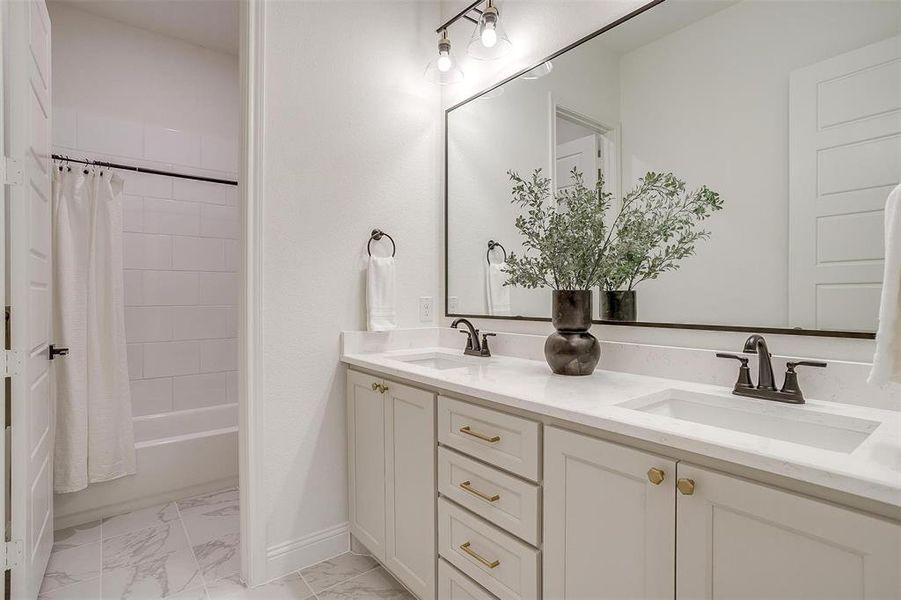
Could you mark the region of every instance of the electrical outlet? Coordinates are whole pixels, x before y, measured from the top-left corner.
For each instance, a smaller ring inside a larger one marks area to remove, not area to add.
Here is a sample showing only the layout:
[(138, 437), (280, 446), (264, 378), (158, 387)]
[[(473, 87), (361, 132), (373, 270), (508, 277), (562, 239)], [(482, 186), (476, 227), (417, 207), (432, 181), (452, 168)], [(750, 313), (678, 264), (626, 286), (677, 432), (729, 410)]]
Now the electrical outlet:
[(457, 314), (458, 310), (459, 300), (457, 296), (448, 296), (448, 313), (453, 314)]
[(433, 298), (430, 296), (424, 296), (419, 298), (420, 304), (420, 322), (431, 322), (433, 319)]

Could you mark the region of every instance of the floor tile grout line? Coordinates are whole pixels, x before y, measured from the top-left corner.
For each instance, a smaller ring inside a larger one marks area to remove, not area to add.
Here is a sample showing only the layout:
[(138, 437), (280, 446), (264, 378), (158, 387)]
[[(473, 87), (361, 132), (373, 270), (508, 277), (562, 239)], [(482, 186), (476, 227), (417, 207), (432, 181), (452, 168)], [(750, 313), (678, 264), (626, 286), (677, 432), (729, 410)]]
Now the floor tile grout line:
[[(314, 593), (318, 599), (318, 594), (333, 589), (333, 588), (348, 582), (356, 579), (377, 569), (382, 568), (382, 565), (376, 561), (376, 565), (373, 567), (365, 571), (336, 583)], [(326, 562), (325, 560), (320, 562)], [(312, 586), (310, 589), (312, 590)], [(303, 575), (300, 576), (303, 577)], [(319, 564), (321, 563), (316, 563)], [(317, 565), (312, 565), (315, 566)]]
[(206, 579), (200, 566), (199, 559), (198, 559), (186, 525), (179, 506), (178, 505), (178, 501), (174, 501), (175, 506), (178, 519), (184, 533), (198, 572), (205, 595), (209, 599), (209, 594)]

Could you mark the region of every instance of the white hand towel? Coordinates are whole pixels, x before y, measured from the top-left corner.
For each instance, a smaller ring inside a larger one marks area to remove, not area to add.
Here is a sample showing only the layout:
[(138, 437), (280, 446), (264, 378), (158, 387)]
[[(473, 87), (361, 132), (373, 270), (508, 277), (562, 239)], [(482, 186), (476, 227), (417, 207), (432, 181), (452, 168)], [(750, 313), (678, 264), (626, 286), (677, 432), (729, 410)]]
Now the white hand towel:
[(885, 257), (878, 330), (876, 336), (876, 350), (868, 382), (872, 384), (901, 383), (901, 184), (889, 194), (885, 209)]
[(396, 329), (396, 322), (395, 261), (394, 257), (380, 257), (372, 256), (369, 260), (366, 294), (367, 300), (367, 323), (369, 331), (381, 331)]
[(489, 263), (487, 266), (486, 283), (487, 299), (489, 315), (503, 316), (511, 314), (510, 287), (503, 284), (507, 279), (507, 275), (503, 270), (506, 266), (505, 262), (499, 263)]

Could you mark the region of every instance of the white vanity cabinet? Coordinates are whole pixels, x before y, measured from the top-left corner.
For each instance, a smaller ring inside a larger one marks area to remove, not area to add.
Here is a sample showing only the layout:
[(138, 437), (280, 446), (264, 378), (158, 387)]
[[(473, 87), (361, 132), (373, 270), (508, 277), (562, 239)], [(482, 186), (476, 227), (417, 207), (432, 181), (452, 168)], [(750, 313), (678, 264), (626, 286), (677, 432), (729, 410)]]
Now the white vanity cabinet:
[(436, 574), (435, 532), (436, 512), (435, 492), (436, 482), (435, 395), (430, 392), (350, 370), (347, 376), (347, 418), (350, 532), (406, 586), (422, 600), (432, 600), (435, 596)]
[(658, 454), (602, 439), (603, 430), (572, 432), (567, 422), (483, 402), (473, 403), (351, 370), (347, 371), (347, 405), (350, 530), (394, 576), (421, 600), (711, 600), (718, 598), (757, 600), (901, 600), (901, 523)]
[(554, 427), (545, 427), (543, 598), (557, 600), (672, 599), (674, 582), (675, 522), (674, 500), (676, 473), (676, 461)]
[(721, 598), (816, 600), (831, 598), (846, 600), (896, 600), (901, 598), (901, 525), (789, 492), (553, 427), (545, 428), (544, 533), (544, 598), (548, 600), (597, 600), (663, 598), (694, 600)]
[(793, 600), (849, 599), (884, 600), (901, 598), (901, 526), (878, 518), (785, 491), (680, 462), (678, 468), (680, 484), (676, 506), (677, 539), (676, 550), (677, 598), (700, 600), (718, 598), (789, 598)]

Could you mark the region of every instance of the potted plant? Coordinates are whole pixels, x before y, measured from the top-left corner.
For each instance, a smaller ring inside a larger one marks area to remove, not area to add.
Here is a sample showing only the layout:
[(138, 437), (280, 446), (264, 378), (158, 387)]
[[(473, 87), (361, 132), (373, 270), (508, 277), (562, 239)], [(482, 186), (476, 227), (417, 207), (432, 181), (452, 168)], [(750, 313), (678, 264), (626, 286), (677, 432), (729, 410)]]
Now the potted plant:
[(551, 202), (550, 181), (537, 169), (528, 180), (508, 170), (512, 184), (512, 202), (520, 206), (522, 213), (516, 217), (515, 225), (523, 237), (523, 254), (511, 253), (506, 264), (507, 284), (528, 288), (552, 288), (552, 321), (556, 331), (549, 336), (545, 344), (546, 361), (555, 373), (567, 375), (590, 375), (598, 363), (601, 349), (596, 338), (588, 332), (592, 319), (592, 288), (599, 287), (606, 291), (618, 291), (623, 284), (628, 292), (639, 282), (675, 268), (677, 261), (693, 252), (694, 242), (710, 234), (694, 229), (697, 223), (722, 206), (718, 195), (705, 188), (691, 194), (685, 194), (684, 183), (669, 174), (648, 173), (625, 198), (614, 222), (608, 225), (607, 213), (614, 202), (612, 194), (604, 191), (602, 177), (592, 189), (586, 187), (581, 173), (574, 169), (569, 173), (573, 184), (556, 194)]
[(699, 224), (724, 206), (719, 195), (705, 186), (691, 192), (686, 191), (684, 182), (670, 173), (648, 172), (631, 191), (624, 196), (620, 210), (610, 229), (610, 240), (602, 249), (605, 266), (602, 285), (601, 320), (637, 321), (637, 301), (634, 288), (643, 281), (656, 278), (662, 273), (678, 269), (681, 260), (694, 254), (696, 242), (709, 238), (710, 232), (700, 228)]

